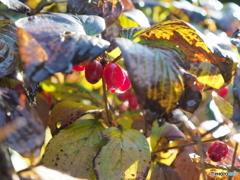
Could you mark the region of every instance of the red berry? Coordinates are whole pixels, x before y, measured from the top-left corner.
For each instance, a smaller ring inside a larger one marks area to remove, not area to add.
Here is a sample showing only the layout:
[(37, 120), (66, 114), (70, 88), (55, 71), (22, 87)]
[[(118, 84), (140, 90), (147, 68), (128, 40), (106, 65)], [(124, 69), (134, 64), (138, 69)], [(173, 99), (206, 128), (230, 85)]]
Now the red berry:
[(139, 106), (137, 96), (134, 94), (130, 95), (130, 96), (128, 100), (129, 102), (129, 107), (131, 110), (135, 110), (138, 109), (138, 104)]
[(127, 91), (121, 94), (118, 94), (117, 96), (120, 101), (125, 101), (129, 99), (131, 94), (131, 92), (132, 91), (128, 90)]
[(105, 82), (109, 89), (113, 89), (113, 88), (117, 89), (121, 87), (123, 84), (126, 78), (126, 77), (120, 66), (115, 63), (110, 63), (106, 65), (103, 71), (103, 77)]
[(85, 76), (87, 80), (89, 83), (94, 84), (96, 83), (102, 78), (103, 68), (100, 62), (96, 60), (95, 60), (89, 64), (85, 67)]
[(218, 95), (223, 98), (224, 97), (228, 94), (229, 90), (227, 86), (218, 91)]
[(84, 71), (85, 70), (85, 66), (78, 65), (74, 65), (72, 69), (74, 71)]
[(126, 70), (123, 70), (125, 76), (125, 80), (123, 84), (119, 89), (120, 91), (124, 91), (128, 90), (131, 86), (131, 84), (130, 80), (128, 76), (128, 74)]
[(208, 157), (213, 161), (216, 162), (218, 162), (225, 158), (228, 152), (228, 147), (225, 143), (221, 142), (215, 142), (211, 144), (207, 152)]

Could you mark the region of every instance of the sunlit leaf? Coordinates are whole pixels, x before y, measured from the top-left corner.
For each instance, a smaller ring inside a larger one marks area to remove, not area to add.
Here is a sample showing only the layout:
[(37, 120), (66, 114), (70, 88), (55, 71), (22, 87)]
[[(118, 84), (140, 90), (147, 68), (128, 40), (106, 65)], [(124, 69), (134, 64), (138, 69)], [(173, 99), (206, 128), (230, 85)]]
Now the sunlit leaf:
[(82, 120), (79, 120), (70, 125), (66, 128), (61, 131), (55, 136), (51, 139), (46, 148), (42, 161), (45, 166), (56, 169), (64, 171), (69, 172), (70, 175), (77, 177), (91, 179), (95, 179), (95, 176), (92, 163), (93, 159), (103, 143), (105, 142), (104, 138), (103, 138), (98, 135), (105, 129), (99, 121), (92, 119), (86, 119)]
[[(208, 39), (202, 34), (189, 24), (183, 21), (177, 20), (173, 20), (171, 21), (167, 21), (160, 23), (154, 25), (144, 30), (140, 31), (135, 34), (135, 37), (140, 37), (143, 39), (150, 39), (165, 40), (170, 41), (176, 44), (178, 48), (182, 49), (188, 57), (189, 64), (191, 65), (189, 69), (184, 69), (197, 76), (200, 82), (214, 88), (218, 89), (230, 82), (235, 68), (233, 65), (233, 61), (231, 55), (226, 52), (212, 42)], [(216, 79), (221, 82), (216, 84)], [(212, 80), (209, 82), (209, 75)], [(204, 64), (202, 68), (199, 68), (200, 64), (202, 66)], [(235, 59), (234, 62), (238, 62)]]
[(0, 77), (3, 77), (9, 74), (13, 73), (17, 64), (18, 59), (19, 61), (19, 56), (17, 44), (17, 39), (16, 28), (13, 21), (7, 20), (1, 20), (0, 23)]
[(164, 113), (168, 113), (177, 108), (177, 104), (184, 90), (184, 85), (183, 72), (178, 65), (177, 62), (182, 60), (177, 52), (162, 48), (150, 48), (145, 45), (138, 44), (126, 39), (116, 39), (116, 42), (121, 49), (124, 60), (125, 65), (129, 75), (130, 80), (137, 95), (141, 107), (150, 111), (154, 114), (156, 118), (160, 118)]
[[(31, 157), (38, 156), (40, 152), (41, 145), (43, 144), (44, 138), (44, 130), (41, 121), (38, 116), (37, 117), (33, 110), (29, 113), (26, 109), (19, 104), (18, 96), (15, 91), (9, 90), (2, 87), (0, 93), (1, 102), (0, 106), (1, 106), (0, 116), (1, 116), (0, 126), (3, 127), (9, 122), (15, 123), (13, 125), (15, 129), (11, 134), (7, 134), (6, 139), (3, 140), (3, 144), (15, 150), (22, 155), (27, 157)], [(3, 133), (5, 131), (0, 131)]]
[(58, 83), (52, 83), (47, 80), (42, 83), (41, 82), (41, 87), (42, 87), (44, 91), (50, 92), (55, 99), (59, 101), (68, 100), (68, 101), (83, 102), (83, 100), (90, 100), (92, 105), (95, 105), (101, 108), (102, 107), (104, 107), (103, 100), (101, 96), (91, 91), (87, 91), (87, 90), (83, 88), (81, 90), (80, 86), (79, 88), (74, 87), (76, 88), (66, 85), (65, 85)]
[(156, 163), (154, 166), (151, 176), (151, 180), (174, 180), (172, 179), (176, 180), (180, 180), (179, 176), (178, 175), (171, 166), (168, 166), (162, 163)]
[(0, 0), (0, 2), (1, 2), (10, 9), (21, 13), (25, 13), (30, 12), (30, 8), (28, 6), (17, 0)]
[(51, 130), (52, 135), (53, 135), (57, 134), (60, 130), (65, 128), (72, 123), (83, 116), (90, 113), (95, 113), (103, 111), (101, 110), (97, 107), (89, 105), (84, 105), (84, 104), (72, 101), (62, 101), (57, 104), (54, 107), (51, 112), (49, 119), (48, 124)]
[(127, 39), (132, 40), (134, 39), (133, 36), (135, 33), (145, 28), (143, 27), (131, 27), (127, 28), (123, 28), (120, 33), (120, 36)]
[(97, 15), (102, 17), (105, 19), (106, 23), (107, 26), (113, 23), (117, 17), (118, 17), (122, 10), (122, 5), (120, 1), (118, 0), (95, 0), (91, 1), (85, 0), (68, 0), (67, 2), (67, 6), (68, 12), (72, 13), (73, 14), (95, 15)]
[(22, 170), (17, 173), (20, 178), (20, 180), (50, 180), (48, 179), (55, 180), (88, 180), (86, 179), (85, 179), (73, 177), (63, 172), (51, 169), (41, 165), (41, 166), (32, 167), (27, 169)]
[(108, 139), (108, 143), (102, 147), (97, 155), (94, 160), (94, 169), (99, 180), (114, 179), (137, 179), (142, 180), (146, 178), (150, 164), (150, 160), (151, 160), (149, 148), (148, 144), (145, 138), (139, 131), (130, 129), (124, 129), (124, 130), (113, 127), (104, 130), (102, 135)]
[(105, 30), (106, 26), (104, 19), (98, 16), (79, 15), (77, 16), (76, 16), (80, 21), (82, 24), (87, 35), (93, 36), (101, 33)]
[(158, 150), (159, 147), (158, 142), (161, 140), (159, 139), (165, 138), (169, 141), (172, 141), (181, 139), (185, 140), (186, 138), (185, 136), (179, 129), (176, 125), (165, 122), (163, 125), (159, 126), (158, 123), (154, 123), (153, 126), (151, 133), (149, 137), (150, 141), (150, 145), (153, 152), (154, 151)]
[(217, 95), (214, 95), (213, 98), (214, 101), (220, 111), (224, 117), (229, 118), (231, 118), (233, 115), (233, 106), (228, 102), (224, 99)]

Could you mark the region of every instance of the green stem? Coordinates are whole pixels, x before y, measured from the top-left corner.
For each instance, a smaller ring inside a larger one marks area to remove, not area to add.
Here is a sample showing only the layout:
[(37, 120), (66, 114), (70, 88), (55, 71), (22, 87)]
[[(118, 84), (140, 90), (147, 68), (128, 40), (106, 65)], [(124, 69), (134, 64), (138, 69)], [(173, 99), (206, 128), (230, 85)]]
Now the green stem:
[(112, 122), (111, 115), (109, 110), (109, 106), (107, 96), (107, 88), (104, 80), (102, 77), (103, 91), (103, 95), (105, 107), (105, 109), (107, 117), (107, 122), (108, 126), (112, 126)]

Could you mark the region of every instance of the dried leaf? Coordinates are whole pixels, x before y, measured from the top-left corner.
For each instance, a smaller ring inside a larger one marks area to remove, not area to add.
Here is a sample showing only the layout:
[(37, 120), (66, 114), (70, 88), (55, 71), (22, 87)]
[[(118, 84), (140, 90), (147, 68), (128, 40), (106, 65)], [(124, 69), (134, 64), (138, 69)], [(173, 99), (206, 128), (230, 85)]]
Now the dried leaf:
[[(44, 130), (41, 121), (38, 116), (32, 116), (36, 114), (30, 114), (24, 107), (22, 107), (19, 103), (18, 97), (15, 91), (9, 90), (1, 87), (0, 91), (1, 105), (0, 103), (1, 108), (0, 115), (1, 119), (0, 124), (1, 127), (5, 126), (9, 122), (13, 122), (18, 124), (13, 124), (14, 128), (16, 128), (11, 134), (7, 134), (6, 139), (3, 140), (3, 144), (15, 150), (23, 156), (28, 157), (34, 157), (39, 155), (41, 146), (44, 140)], [(3, 130), (2, 133), (6, 133)], [(33, 113), (33, 111), (29, 112)]]
[(120, 1), (118, 0), (95, 0), (91, 1), (85, 0), (68, 0), (67, 3), (67, 10), (69, 13), (76, 14), (93, 15), (97, 15), (104, 18), (106, 22), (107, 27), (108, 26), (113, 23), (120, 14), (122, 10), (122, 5)]
[(162, 163), (156, 163), (154, 166), (151, 176), (151, 179), (149, 180), (180, 180), (179, 176), (178, 175), (171, 166), (168, 166)]
[[(202, 34), (189, 24), (183, 21), (177, 20), (170, 20), (172, 21), (167, 21), (156, 24), (146, 29), (136, 33), (134, 37), (140, 37), (144, 39), (163, 40), (170, 41), (176, 44), (176, 48), (179, 48), (183, 50), (187, 56), (190, 65), (190, 69), (184, 68), (193, 74), (197, 76), (200, 82), (216, 89), (219, 89), (231, 81), (232, 75), (234, 72), (235, 67), (233, 67), (233, 57), (229, 54), (221, 49), (221, 48), (210, 41)], [(220, 82), (215, 83), (217, 79)], [(199, 68), (200, 64), (203, 67)], [(234, 62), (238, 62), (235, 59)]]
[(137, 179), (142, 180), (146, 178), (150, 164), (151, 157), (148, 144), (145, 138), (139, 131), (131, 129), (126, 129), (122, 130), (114, 127), (112, 127), (103, 131), (103, 136), (108, 139), (108, 143), (100, 148), (102, 149), (98, 153), (94, 160), (94, 169), (98, 179), (100, 180), (113, 179)]
[(26, 13), (30, 12), (30, 8), (28, 6), (17, 0), (0, 0), (0, 2), (1, 2), (7, 7), (12, 10), (13, 10), (17, 12), (24, 13)]
[(51, 112), (48, 123), (49, 127), (51, 130), (52, 135), (56, 135), (60, 130), (65, 128), (72, 123), (83, 116), (90, 113), (95, 113), (103, 111), (101, 110), (97, 107), (76, 102), (72, 101), (62, 101), (57, 104), (54, 107)]
[(178, 155), (172, 165), (174, 168), (175, 172), (177, 172), (180, 177), (181, 180), (188, 180), (186, 179), (193, 180), (199, 180), (200, 176), (200, 172), (192, 163), (189, 157), (188, 157), (190, 153), (196, 152), (195, 151), (193, 146), (187, 146), (189, 147), (184, 147), (182, 151), (180, 151)]
[(73, 177), (67, 174), (60, 171), (54, 170), (41, 165), (41, 166), (32, 167), (27, 169), (22, 170), (17, 173), (20, 178), (20, 180), (55, 180), (88, 180), (86, 179), (85, 179)]
[(70, 175), (77, 177), (91, 179), (95, 179), (95, 176), (92, 163), (93, 159), (100, 148), (105, 142), (105, 139), (98, 135), (105, 129), (99, 121), (92, 119), (85, 119), (76, 121), (61, 131), (55, 136), (51, 139), (46, 148), (42, 161), (45, 166), (56, 169), (69, 172)]

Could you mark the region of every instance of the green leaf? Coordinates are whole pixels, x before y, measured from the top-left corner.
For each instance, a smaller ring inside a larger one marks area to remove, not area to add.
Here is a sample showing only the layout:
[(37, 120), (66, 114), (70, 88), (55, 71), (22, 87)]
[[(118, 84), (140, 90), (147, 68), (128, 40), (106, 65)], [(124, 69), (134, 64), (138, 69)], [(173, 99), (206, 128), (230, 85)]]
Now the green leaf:
[(48, 123), (49, 127), (51, 130), (52, 135), (53, 135), (57, 134), (60, 130), (65, 128), (72, 123), (83, 116), (87, 114), (90, 114), (102, 112), (103, 109), (98, 109), (100, 108), (90, 105), (85, 105), (85, 104), (72, 101), (61, 101), (54, 106), (51, 112)]
[(122, 130), (115, 127), (111, 127), (103, 131), (103, 136), (108, 139), (108, 143), (102, 147), (97, 155), (94, 160), (94, 169), (97, 175), (98, 180), (115, 179), (134, 179), (143, 180), (146, 178), (150, 165), (151, 158), (148, 144), (145, 138), (139, 131), (131, 129), (126, 129)]
[(92, 163), (94, 158), (102, 145), (105, 143), (105, 139), (99, 136), (99, 135), (104, 129), (100, 121), (93, 119), (85, 119), (83, 120), (79, 120), (70, 125), (66, 128), (62, 130), (55, 136), (51, 139), (46, 148), (42, 161), (45, 166), (59, 170), (69, 172), (70, 175), (77, 177), (91, 179), (95, 179), (95, 176)]
[(137, 32), (145, 28), (141, 27), (129, 27), (127, 28), (123, 28), (120, 33), (120, 36), (127, 39), (132, 40), (134, 39), (133, 35)]
[(82, 15), (76, 15), (76, 16), (82, 24), (87, 35), (93, 36), (97, 35), (101, 33), (105, 30), (106, 26), (104, 19), (98, 16)]
[(16, 66), (19, 59), (19, 55), (18, 51), (17, 40), (16, 28), (13, 21), (9, 20), (0, 20), (0, 77), (3, 77), (9, 74), (13, 73), (13, 70), (14, 72)]

